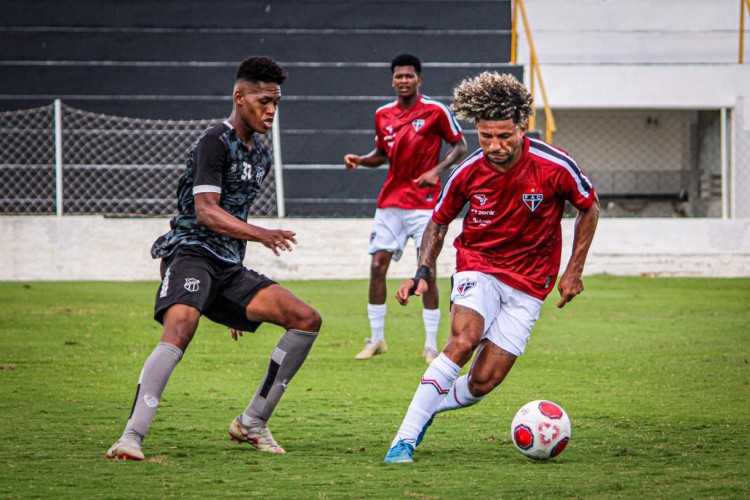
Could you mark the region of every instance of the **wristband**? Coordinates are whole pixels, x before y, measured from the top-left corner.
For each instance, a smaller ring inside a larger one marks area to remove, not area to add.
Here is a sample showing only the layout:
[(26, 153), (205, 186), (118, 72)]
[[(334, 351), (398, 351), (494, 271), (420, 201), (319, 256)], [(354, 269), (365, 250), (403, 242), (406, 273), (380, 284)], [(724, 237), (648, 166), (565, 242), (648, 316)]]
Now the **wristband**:
[(416, 272), (412, 280), (414, 284), (411, 290), (410, 289), (410, 294), (414, 294), (418, 285), (419, 281), (422, 280), (428, 281), (430, 277), (430, 271), (429, 267), (425, 265), (421, 265)]

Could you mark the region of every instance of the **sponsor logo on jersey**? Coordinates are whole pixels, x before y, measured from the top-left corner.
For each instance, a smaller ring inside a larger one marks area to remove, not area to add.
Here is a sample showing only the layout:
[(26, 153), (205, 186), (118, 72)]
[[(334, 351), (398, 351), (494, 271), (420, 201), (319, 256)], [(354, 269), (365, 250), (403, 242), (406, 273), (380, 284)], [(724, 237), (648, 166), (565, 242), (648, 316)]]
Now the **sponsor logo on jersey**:
[(199, 290), (199, 287), (200, 281), (194, 278), (186, 278), (185, 281), (184, 288), (189, 292), (195, 292)]
[(474, 196), (479, 202), (480, 206), (481, 206), (485, 205), (487, 201), (487, 197), (483, 194), (475, 194)]
[(425, 120), (423, 119), (416, 119), (412, 121), (412, 126), (415, 132), (417, 132), (421, 129), (425, 122)]
[(468, 281), (468, 280), (461, 283), (457, 286), (457, 291), (459, 295), (463, 296), (470, 290), (477, 286), (477, 281)]
[(426, 197), (426, 201), (433, 201), (434, 197), (434, 195), (432, 194), (427, 194)]
[(168, 267), (165, 273), (160, 292), (159, 297), (162, 298), (166, 297), (168, 292), (170, 273), (170, 269), (172, 269)]
[(543, 193), (523, 193), (522, 198), (524, 203), (533, 213), (536, 208), (540, 205), (543, 200)]
[(383, 138), (389, 148), (393, 147), (396, 135), (394, 129), (391, 125), (389, 125), (385, 127), (385, 131), (388, 133)]

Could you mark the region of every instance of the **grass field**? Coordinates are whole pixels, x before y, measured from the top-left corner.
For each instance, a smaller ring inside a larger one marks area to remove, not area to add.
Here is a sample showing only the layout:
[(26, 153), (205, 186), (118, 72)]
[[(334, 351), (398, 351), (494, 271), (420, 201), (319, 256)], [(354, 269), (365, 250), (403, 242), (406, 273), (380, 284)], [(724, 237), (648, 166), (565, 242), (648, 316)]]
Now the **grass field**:
[[(56, 497), (417, 498), (636, 497), (649, 498), (750, 497), (750, 279), (651, 279), (596, 276), (586, 279), (587, 291), (561, 311), (549, 299), (528, 348), (503, 385), (478, 406), (438, 416), (412, 465), (383, 465), (382, 460), (425, 367), (420, 357), (423, 339), (420, 306), (400, 307), (390, 298), (387, 334), (390, 352), (365, 363), (353, 359), (368, 332), (365, 281), (317, 281), (284, 283), (324, 314), (323, 333), (269, 423), (277, 439), (289, 453), (272, 457), (228, 441), (229, 421), (244, 409), (262, 376), (281, 329), (266, 325), (235, 343), (225, 329), (205, 321), (168, 385), (144, 448), (146, 462), (104, 461), (104, 452), (123, 430), (141, 366), (159, 339), (160, 329), (150, 316), (155, 283), (0, 283), (0, 498)], [(508, 431), (514, 412), (527, 401), (543, 398), (557, 401), (568, 411), (574, 426), (571, 443), (561, 456), (550, 462), (533, 462), (514, 450)], [(439, 342), (447, 339), (448, 319), (444, 312)], [(441, 297), (447, 298), (447, 282), (442, 282)]]

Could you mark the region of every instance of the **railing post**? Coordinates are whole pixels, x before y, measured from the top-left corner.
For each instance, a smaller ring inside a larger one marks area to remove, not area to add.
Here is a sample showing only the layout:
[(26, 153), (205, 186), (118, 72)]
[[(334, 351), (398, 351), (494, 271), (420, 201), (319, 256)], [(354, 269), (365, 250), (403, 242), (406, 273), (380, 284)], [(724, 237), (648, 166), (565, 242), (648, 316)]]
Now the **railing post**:
[(739, 56), (738, 60), (739, 64), (743, 64), (744, 60), (744, 26), (745, 22), (744, 18), (745, 14), (745, 4), (746, 0), (740, 0), (740, 15), (739, 38)]
[(272, 142), (273, 148), (274, 170), (277, 204), (277, 218), (285, 218), (285, 205), (281, 153), (281, 146), (279, 124), (279, 112), (277, 107), (272, 128)]
[(56, 215), (59, 217), (63, 215), (63, 155), (62, 132), (62, 112), (60, 99), (54, 99), (54, 106), (55, 156), (55, 181), (56, 203)]
[(517, 60), (517, 35), (518, 13), (518, 5), (521, 0), (513, 0), (512, 19), (511, 44), (511, 58), (510, 62), (515, 65)]

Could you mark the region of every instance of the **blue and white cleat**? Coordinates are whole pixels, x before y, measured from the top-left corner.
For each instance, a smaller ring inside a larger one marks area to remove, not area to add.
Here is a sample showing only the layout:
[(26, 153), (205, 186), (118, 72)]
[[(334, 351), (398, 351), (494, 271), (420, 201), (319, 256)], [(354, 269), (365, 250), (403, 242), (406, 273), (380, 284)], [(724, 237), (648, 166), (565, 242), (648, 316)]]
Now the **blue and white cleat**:
[(385, 463), (413, 463), (412, 455), (414, 451), (414, 447), (410, 444), (400, 439), (397, 443), (390, 448), (384, 460)]
[(431, 425), (432, 424), (435, 417), (435, 413), (430, 418), (428, 422), (424, 425), (416, 441), (414, 446), (415, 448), (419, 446), (423, 440), (428, 429)]

